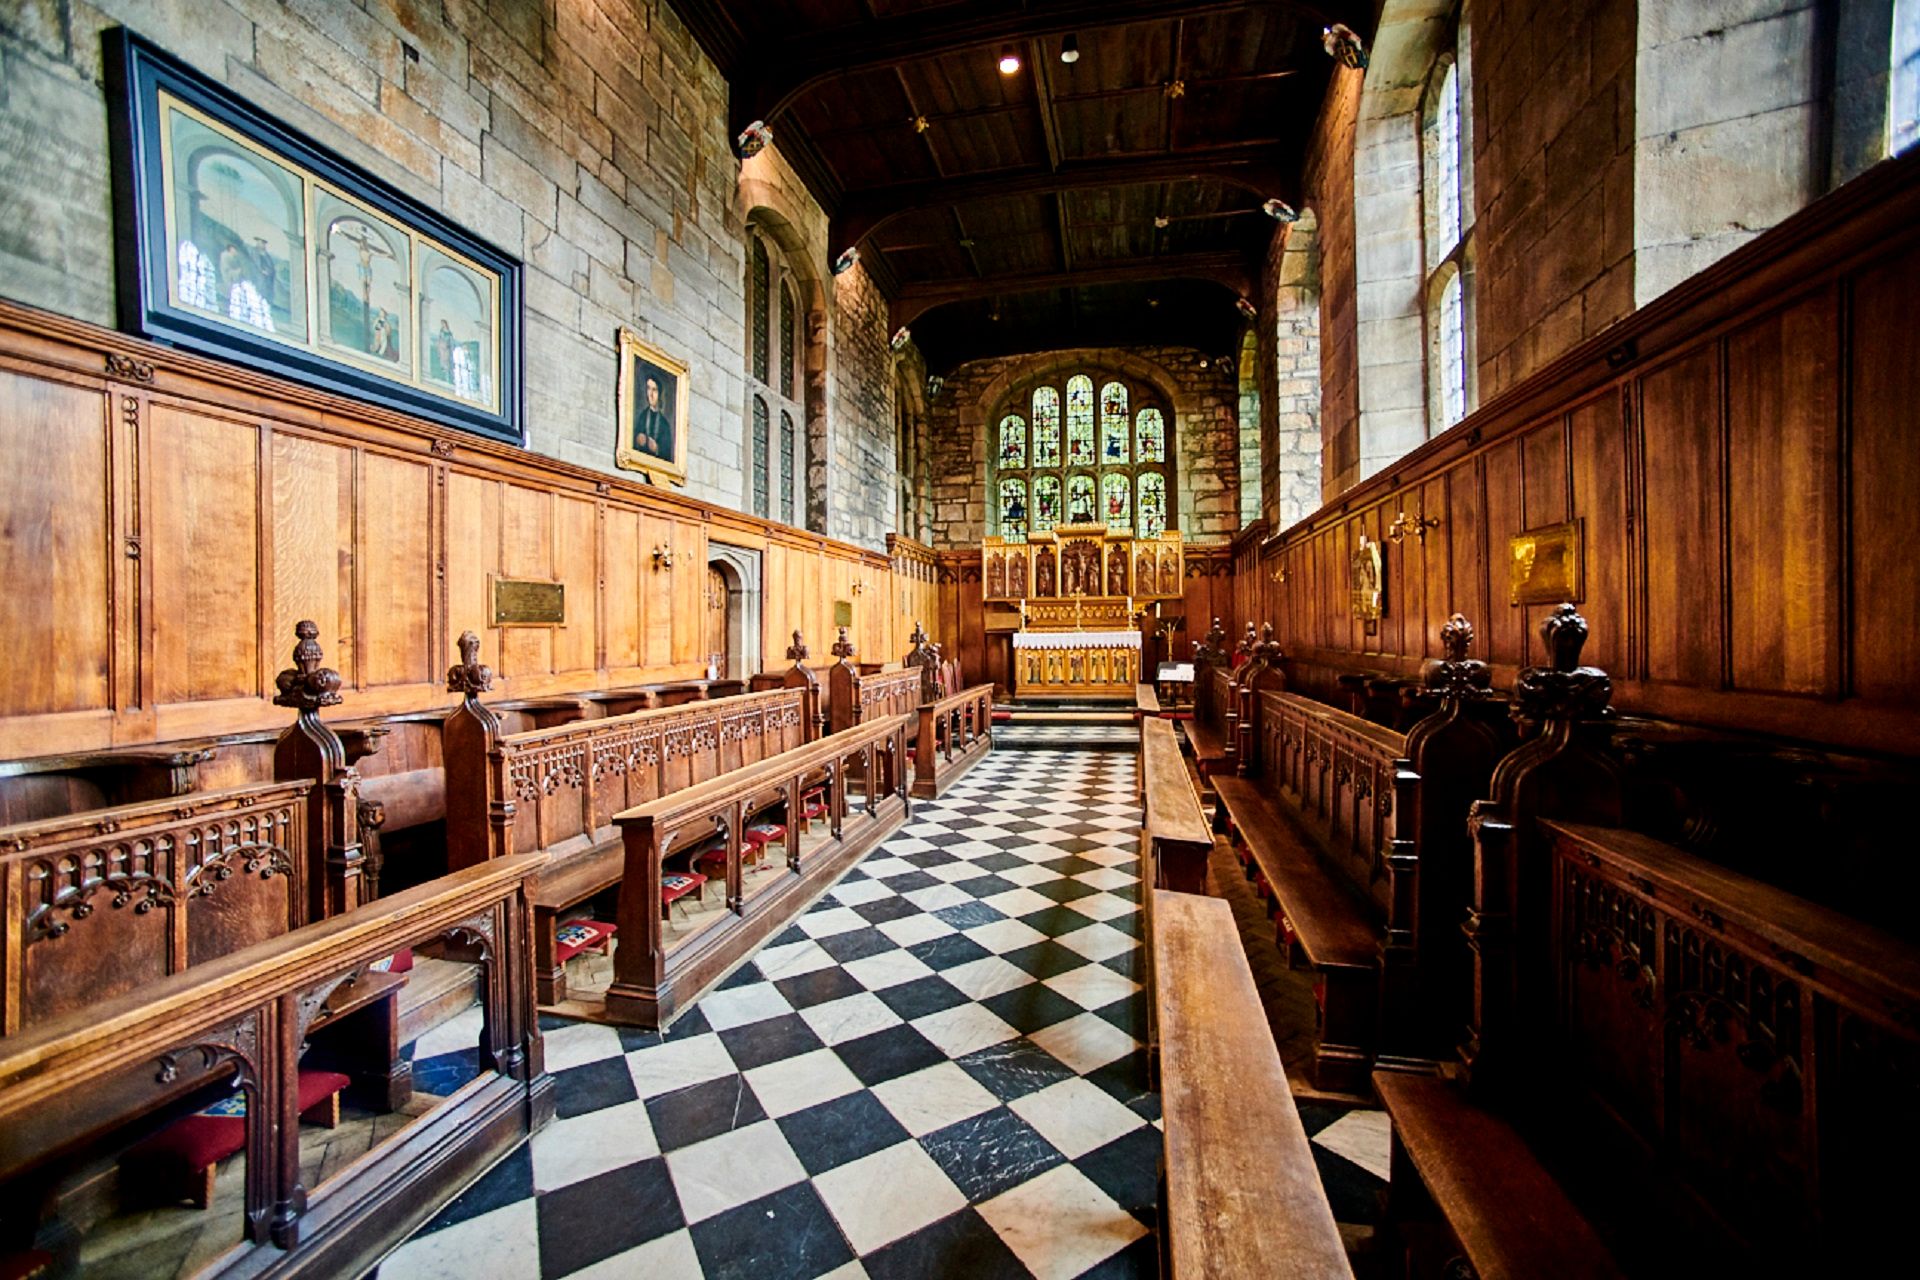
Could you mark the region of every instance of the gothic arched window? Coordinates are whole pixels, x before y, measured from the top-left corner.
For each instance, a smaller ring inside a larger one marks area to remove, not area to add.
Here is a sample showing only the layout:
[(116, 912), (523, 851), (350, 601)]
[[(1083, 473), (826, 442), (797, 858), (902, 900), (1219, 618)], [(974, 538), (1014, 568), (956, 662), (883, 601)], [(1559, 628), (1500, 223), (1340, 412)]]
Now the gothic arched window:
[(1056, 377), (1016, 390), (990, 419), (990, 530), (1010, 540), (1049, 532), (1059, 525), (1102, 524), (1112, 533), (1151, 537), (1176, 527), (1167, 406), (1151, 385), (1094, 371)]
[[(1471, 157), (1463, 64), (1456, 51), (1441, 56), (1429, 80), (1424, 110), (1422, 195), (1424, 210), (1429, 435), (1439, 434), (1462, 419), (1471, 407), (1471, 329), (1472, 212)], [(1456, 37), (1456, 50), (1465, 48), (1464, 28)]]
[[(791, 524), (804, 518), (797, 495), (804, 493), (805, 443), (799, 425), (805, 421), (800, 372), (805, 361), (800, 337), (799, 304), (801, 284), (782, 251), (758, 228), (749, 231), (747, 274), (747, 388), (751, 418), (746, 458), (747, 490), (753, 514), (774, 519), (773, 495), (779, 494), (779, 518)], [(771, 434), (776, 416), (781, 427), (777, 447)]]

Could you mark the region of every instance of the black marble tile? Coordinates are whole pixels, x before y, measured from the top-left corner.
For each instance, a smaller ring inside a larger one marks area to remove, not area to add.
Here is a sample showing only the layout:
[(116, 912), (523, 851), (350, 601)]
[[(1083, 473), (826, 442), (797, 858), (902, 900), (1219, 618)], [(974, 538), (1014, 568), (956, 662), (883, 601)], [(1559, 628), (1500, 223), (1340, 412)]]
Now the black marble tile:
[(1157, 1280), (1160, 1275), (1158, 1236), (1150, 1233), (1097, 1265), (1083, 1272), (1075, 1280)]
[(1135, 993), (1096, 1010), (1096, 1014), (1116, 1027), (1144, 1042), (1147, 1038), (1147, 1011), (1145, 999), (1140, 998), (1142, 993)]
[(1384, 1181), (1356, 1163), (1315, 1143), (1309, 1143), (1336, 1222), (1360, 1225), (1377, 1225), (1382, 1218)]
[(948, 969), (986, 957), (993, 953), (974, 941), (959, 934), (951, 934), (908, 945), (907, 951), (936, 971)]
[(910, 1135), (872, 1093), (864, 1090), (781, 1118), (777, 1123), (810, 1177), (907, 1140)]
[(1033, 892), (1059, 903), (1066, 903), (1090, 896), (1100, 892), (1092, 886), (1074, 880), (1062, 878), (1054, 880), (1038, 882), (1030, 887)]
[(975, 1209), (968, 1208), (938, 1221), (861, 1259), (863, 1266), (872, 1280), (1028, 1280), (1031, 1274)]
[(1050, 938), (1004, 954), (1004, 959), (1041, 980), (1069, 972), (1087, 966), (1090, 962), (1083, 956)]
[(480, 1075), (477, 1047), (414, 1060), (412, 1071), (413, 1086), (416, 1092), (445, 1097)]
[(840, 964), (844, 965), (853, 961), (899, 948), (897, 943), (872, 926), (816, 940), (819, 945)]
[(1348, 1109), (1311, 1102), (1296, 1102), (1296, 1109), (1306, 1133), (1310, 1137), (1320, 1132), (1348, 1114)]
[(775, 988), (795, 1009), (802, 1009), (860, 993), (866, 989), (842, 969), (836, 966), (821, 969), (774, 981)]
[(919, 1138), (920, 1145), (967, 1197), (970, 1205), (984, 1202), (1064, 1162), (1066, 1158), (1035, 1129), (1003, 1105)]
[[(969, 842), (972, 837), (964, 830), (943, 830), (931, 830), (918, 836), (923, 842), (933, 846), (938, 850), (947, 846)], [(954, 860), (952, 855), (937, 856), (935, 851), (907, 855), (907, 860), (922, 866), (940, 865), (944, 861)], [(956, 806), (941, 817), (946, 818), (965, 818), (965, 813)], [(932, 858), (935, 860), (922, 862), (923, 858)]]
[(766, 945), (772, 947), (792, 945), (810, 940), (809, 935), (796, 924), (790, 926), (775, 937)]
[(751, 985), (764, 980), (755, 965), (749, 963), (742, 965), (720, 983), (714, 990), (727, 991)]
[(1057, 938), (1095, 923), (1091, 918), (1066, 906), (1058, 905), (1034, 911), (1019, 918), (1049, 938)]
[(563, 1276), (677, 1230), (684, 1224), (680, 1206), (663, 1158), (653, 1157), (541, 1195), (536, 1203), (542, 1276)]
[(977, 899), (984, 899), (1019, 887), (1015, 883), (991, 872), (956, 882), (956, 886)]
[(902, 895), (943, 883), (936, 878), (923, 871), (917, 870), (898, 875), (883, 877), (880, 882)]
[(890, 896), (857, 905), (851, 909), (871, 924), (878, 924), (920, 914), (920, 909), (897, 895)]
[(1086, 1078), (1118, 1100), (1130, 1106), (1143, 1097), (1151, 1096), (1148, 1073), (1148, 1055), (1144, 1046), (1089, 1073)]
[(1008, 918), (1004, 913), (982, 902), (975, 901), (937, 909), (932, 914), (954, 928), (962, 930)]
[(1063, 876), (1077, 876), (1085, 873), (1102, 869), (1102, 864), (1081, 857), (1077, 854), (1041, 864), (1046, 868), (1054, 871)]
[[(799, 1015), (790, 1013), (736, 1027), (719, 1033), (719, 1037), (737, 1066), (743, 1072), (773, 1062), (780, 1061), (822, 1048), (824, 1044)], [(844, 994), (857, 994), (861, 988), (853, 982), (853, 989)], [(844, 975), (841, 970), (824, 971)]]
[(1144, 920), (1141, 912), (1136, 911), (1129, 914), (1114, 917), (1105, 922), (1117, 930), (1139, 939), (1144, 939)]
[(1074, 1160), (1074, 1166), (1144, 1225), (1153, 1227), (1156, 1215), (1159, 1170), (1162, 1157), (1163, 1139), (1161, 1132), (1148, 1124)]
[[(999, 852), (982, 856), (971, 860), (973, 865), (989, 872), (998, 873), (1018, 868), (1027, 864), (1026, 860), (1011, 852)], [(1012, 841), (995, 838), (990, 838), (985, 842), (998, 845), (1004, 848), (1015, 847)]]
[(1145, 964), (1144, 948), (1137, 947), (1129, 951), (1109, 957), (1098, 963), (1116, 973), (1144, 984)]
[(956, 1060), (957, 1065), (1002, 1102), (1008, 1102), (1074, 1077), (1074, 1070), (1031, 1041), (1023, 1037), (975, 1051)]
[(882, 989), (873, 993), (897, 1015), (907, 1021), (962, 1004), (968, 1003), (969, 997), (938, 976), (928, 976), (903, 984)]
[(853, 1260), (854, 1255), (830, 1213), (809, 1182), (802, 1182), (694, 1225), (689, 1231), (706, 1280), (766, 1280), (770, 1277), (815, 1277)]
[(912, 1027), (904, 1024), (836, 1045), (834, 1050), (856, 1077), (869, 1088), (884, 1082), (949, 1060), (946, 1054)]
[[(554, 1073), (557, 1117), (562, 1119), (585, 1114), (634, 1100), (638, 1097), (625, 1057), (616, 1056)], [(416, 1068), (416, 1088), (420, 1087)]]
[(420, 1232), (425, 1234), (533, 1197), (534, 1191), (530, 1144), (523, 1143), (513, 1149), (470, 1187), (443, 1208)]
[(1044, 985), (1035, 983), (989, 997), (981, 1003), (1018, 1030), (1028, 1034), (1080, 1015), (1084, 1010), (1077, 1004)]
[(646, 1106), (661, 1152), (671, 1152), (766, 1119), (765, 1112), (743, 1076), (731, 1075), (657, 1096), (647, 1101)]
[[(932, 850), (917, 852), (901, 855), (902, 860), (924, 870), (951, 865), (963, 861), (959, 856), (937, 848)], [(962, 842), (956, 838), (953, 843)]]

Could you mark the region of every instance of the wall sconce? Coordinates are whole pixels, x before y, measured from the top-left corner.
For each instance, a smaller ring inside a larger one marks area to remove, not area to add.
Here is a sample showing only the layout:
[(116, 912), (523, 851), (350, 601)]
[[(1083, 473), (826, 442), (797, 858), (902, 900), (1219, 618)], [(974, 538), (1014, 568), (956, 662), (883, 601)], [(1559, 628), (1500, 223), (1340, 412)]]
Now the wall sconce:
[(894, 331), (889, 340), (890, 349), (895, 352), (902, 350), (911, 339), (911, 332), (908, 326), (902, 325)]
[(1257, 318), (1258, 313), (1255, 304), (1244, 296), (1236, 300), (1236, 310), (1244, 317), (1250, 320)]
[(1283, 584), (1287, 583), (1289, 579), (1289, 574), (1288, 570), (1284, 565), (1275, 569), (1270, 575), (1270, 580), (1276, 583)]
[(867, 585), (864, 580), (857, 579), (851, 585), (851, 593), (857, 596), (864, 594)]
[(1368, 65), (1368, 58), (1362, 38), (1346, 24), (1335, 23), (1323, 29), (1323, 47), (1328, 55), (1340, 64), (1353, 69), (1365, 70)]
[(834, 276), (843, 275), (852, 269), (859, 261), (859, 254), (857, 246), (850, 246), (839, 255), (832, 263), (831, 271)]
[(756, 120), (747, 126), (736, 138), (736, 153), (742, 159), (749, 159), (763, 151), (772, 141), (773, 133), (769, 125), (763, 120)]
[(1298, 220), (1299, 214), (1295, 209), (1284, 201), (1277, 198), (1270, 198), (1261, 205), (1263, 211), (1270, 217), (1277, 221), (1284, 223), (1291, 223)]
[(1411, 518), (1402, 510), (1388, 529), (1388, 538), (1398, 545), (1405, 537), (1412, 536), (1424, 543), (1428, 529), (1439, 529), (1441, 522), (1436, 518), (1432, 519), (1425, 517), (1423, 508), (1418, 518)]
[(652, 552), (652, 560), (655, 571), (664, 570), (672, 571), (674, 563), (674, 556), (672, 550), (662, 545), (656, 545)]

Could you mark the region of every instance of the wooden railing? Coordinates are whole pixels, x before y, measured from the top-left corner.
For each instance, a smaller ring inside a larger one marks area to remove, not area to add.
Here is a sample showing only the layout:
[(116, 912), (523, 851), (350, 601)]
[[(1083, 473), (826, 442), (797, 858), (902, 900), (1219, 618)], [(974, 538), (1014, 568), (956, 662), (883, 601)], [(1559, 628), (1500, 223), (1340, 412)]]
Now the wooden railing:
[[(459, 1189), (552, 1115), (551, 1083), (544, 1069), (526, 969), (529, 913), (524, 882), (538, 860), (514, 857), (471, 869), (234, 953), (0, 1041), (0, 1181), (35, 1172), (81, 1152), (114, 1147), (117, 1133), (137, 1115), (197, 1105), (189, 1098), (226, 1079), (247, 1096), (243, 1241), (253, 1247), (220, 1258), (220, 1274), (257, 1274), (276, 1266), (329, 1275), (361, 1275)], [(305, 1040), (326, 1019), (329, 1003), (397, 947), (435, 943), (479, 965), (484, 976), (484, 1028), (478, 1040), (483, 1076), (315, 1189), (301, 1183), (298, 1068)]]
[(921, 672), (914, 668), (863, 674), (843, 660), (829, 670), (828, 731), (835, 733), (872, 720), (911, 713), (921, 704)]
[(307, 884), (307, 810), (312, 782), (273, 783), (86, 812), (67, 818), (0, 828), (0, 870), (8, 946), (0, 954), (0, 1030), (8, 1035), (148, 985), (161, 978), (298, 927), (305, 919)]
[[(905, 785), (906, 717), (893, 717), (851, 728), (727, 774), (677, 790), (619, 814), (615, 820), (622, 833), (622, 889), (613, 983), (606, 994), (606, 1016), (616, 1022), (651, 1027), (665, 1024), (792, 917), (813, 896), (905, 820), (908, 804)], [(670, 942), (661, 897), (665, 859), (717, 835), (723, 840), (727, 906), (692, 933)], [(745, 887), (746, 824), (755, 811), (777, 805), (784, 809), (785, 873), (749, 894)], [(804, 812), (803, 796), (812, 790), (824, 794), (826, 834), (809, 850), (793, 816)]]
[(922, 798), (934, 798), (991, 748), (991, 721), (993, 686), (983, 683), (919, 707), (914, 750), (914, 796)]
[(1191, 893), (1204, 893), (1208, 857), (1212, 847), (1212, 834), (1180, 749), (1172, 721), (1149, 716), (1140, 722), (1141, 739), (1138, 766), (1143, 809), (1143, 853), (1149, 873), (1141, 878), (1150, 885)]

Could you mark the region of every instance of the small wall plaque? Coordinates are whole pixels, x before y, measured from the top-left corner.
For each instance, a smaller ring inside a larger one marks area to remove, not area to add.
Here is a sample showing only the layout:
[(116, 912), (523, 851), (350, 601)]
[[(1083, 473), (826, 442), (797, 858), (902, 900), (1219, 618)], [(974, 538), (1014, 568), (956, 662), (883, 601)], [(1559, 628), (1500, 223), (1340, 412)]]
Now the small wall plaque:
[(1573, 603), (1584, 599), (1582, 523), (1577, 520), (1526, 531), (1510, 538), (1510, 601), (1511, 605)]
[(852, 603), (848, 601), (835, 601), (833, 605), (833, 625), (837, 627), (849, 627), (853, 625), (853, 612)]
[(495, 579), (493, 585), (493, 626), (542, 626), (563, 625), (565, 621), (565, 583), (527, 580)]
[(1376, 634), (1378, 623), (1384, 612), (1384, 563), (1380, 544), (1361, 535), (1352, 553), (1350, 564), (1350, 597), (1353, 616), (1365, 623), (1367, 635)]

